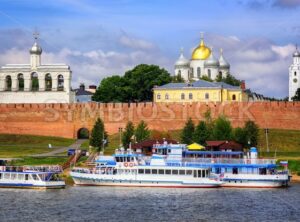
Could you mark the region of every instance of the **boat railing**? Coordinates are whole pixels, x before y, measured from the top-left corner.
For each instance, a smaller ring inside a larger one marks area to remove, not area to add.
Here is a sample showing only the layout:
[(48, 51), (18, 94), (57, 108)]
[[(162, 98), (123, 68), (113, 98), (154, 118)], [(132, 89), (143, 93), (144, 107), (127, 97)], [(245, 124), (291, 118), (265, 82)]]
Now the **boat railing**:
[(24, 166), (23, 169), (24, 167), (24, 172), (29, 172), (33, 171), (40, 172), (54, 172), (59, 173), (63, 171), (61, 166), (59, 165), (54, 165), (52, 166)]
[(58, 173), (62, 172), (62, 170), (61, 166), (57, 165), (53, 165), (55, 166), (0, 166), (0, 171), (5, 172), (54, 172)]
[(205, 163), (210, 163), (229, 164), (276, 164), (276, 159), (252, 159), (248, 158), (246, 159), (224, 158), (182, 158), (182, 162), (186, 162)]
[(153, 144), (153, 148), (161, 149), (166, 148), (183, 148), (187, 146), (184, 144)]

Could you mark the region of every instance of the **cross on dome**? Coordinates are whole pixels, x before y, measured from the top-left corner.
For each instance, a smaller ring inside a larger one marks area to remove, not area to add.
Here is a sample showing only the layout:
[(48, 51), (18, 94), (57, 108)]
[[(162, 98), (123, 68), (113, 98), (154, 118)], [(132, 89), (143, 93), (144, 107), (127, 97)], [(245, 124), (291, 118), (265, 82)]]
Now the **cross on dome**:
[(36, 29), (33, 33), (34, 39), (37, 40), (39, 36), (39, 32), (37, 32)]

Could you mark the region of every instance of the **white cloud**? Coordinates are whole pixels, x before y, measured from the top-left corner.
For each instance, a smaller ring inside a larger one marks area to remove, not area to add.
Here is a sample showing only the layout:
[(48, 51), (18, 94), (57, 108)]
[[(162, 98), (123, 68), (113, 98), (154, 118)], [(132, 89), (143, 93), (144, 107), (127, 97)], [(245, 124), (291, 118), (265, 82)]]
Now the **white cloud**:
[[(257, 92), (269, 96), (285, 97), (288, 93), (288, 68), (292, 61), (292, 55), (294, 48), (293, 44), (279, 45), (275, 44), (267, 39), (260, 38), (252, 39), (240, 39), (235, 36), (224, 36), (208, 34), (205, 37), (206, 44), (214, 47), (215, 56), (218, 57), (218, 48), (224, 48), (224, 56), (231, 65), (231, 71), (237, 78), (245, 80), (248, 87)], [(114, 43), (121, 48), (106, 49), (98, 48), (88, 50), (64, 48), (56, 52), (44, 50), (42, 57), (42, 63), (65, 63), (71, 66), (73, 73), (73, 88), (78, 87), (79, 83), (83, 82), (87, 84), (97, 84), (104, 78), (111, 75), (116, 74), (122, 75), (126, 71), (141, 63), (152, 64), (156, 64), (167, 69), (173, 75), (173, 65), (178, 55), (163, 54), (159, 47), (151, 42), (124, 34), (121, 37), (114, 40), (108, 39), (106, 41)], [(0, 48), (0, 65), (11, 63), (29, 63), (29, 54), (28, 50), (20, 47), (14, 47), (11, 42), (3, 48)]]
[(119, 40), (122, 45), (133, 49), (150, 50), (156, 48), (154, 44), (150, 42), (146, 41), (145, 40), (132, 37), (130, 37), (126, 35), (122, 35)]

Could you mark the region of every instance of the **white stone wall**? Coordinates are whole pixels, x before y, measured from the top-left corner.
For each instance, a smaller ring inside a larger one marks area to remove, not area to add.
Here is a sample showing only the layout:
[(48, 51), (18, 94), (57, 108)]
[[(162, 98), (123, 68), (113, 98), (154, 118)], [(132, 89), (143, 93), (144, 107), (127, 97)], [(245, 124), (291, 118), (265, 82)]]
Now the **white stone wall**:
[(175, 76), (178, 76), (180, 74), (182, 78), (186, 81), (190, 80), (189, 79), (189, 72), (190, 68), (187, 66), (177, 66), (179, 67), (175, 67)]
[(48, 91), (50, 92), (1, 92), (0, 95), (0, 103), (52, 103), (72, 103), (76, 102), (75, 99), (75, 92), (66, 92), (60, 91), (54, 92)]

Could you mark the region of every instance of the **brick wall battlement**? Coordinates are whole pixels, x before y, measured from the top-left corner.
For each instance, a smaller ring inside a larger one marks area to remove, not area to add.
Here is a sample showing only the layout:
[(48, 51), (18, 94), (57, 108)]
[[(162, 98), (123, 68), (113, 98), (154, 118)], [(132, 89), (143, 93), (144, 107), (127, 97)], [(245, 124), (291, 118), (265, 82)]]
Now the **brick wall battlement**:
[(196, 122), (204, 118), (204, 113), (210, 108), (213, 119), (222, 114), (226, 115), (231, 121), (234, 127), (243, 126), (244, 122), (250, 119), (254, 121), (262, 128), (300, 129), (300, 102), (258, 102), (210, 103), (173, 103), (165, 104), (148, 102), (150, 103), (87, 103), (65, 104), (0, 104), (0, 133), (23, 134), (58, 136), (70, 138), (76, 138), (79, 129), (84, 128), (91, 129), (96, 119), (100, 117), (104, 120), (106, 129), (110, 133), (116, 133), (120, 127), (124, 128), (126, 124), (129, 120), (136, 124), (142, 120), (146, 121), (151, 129), (164, 130), (172, 130), (182, 128), (187, 119), (190, 117)]

